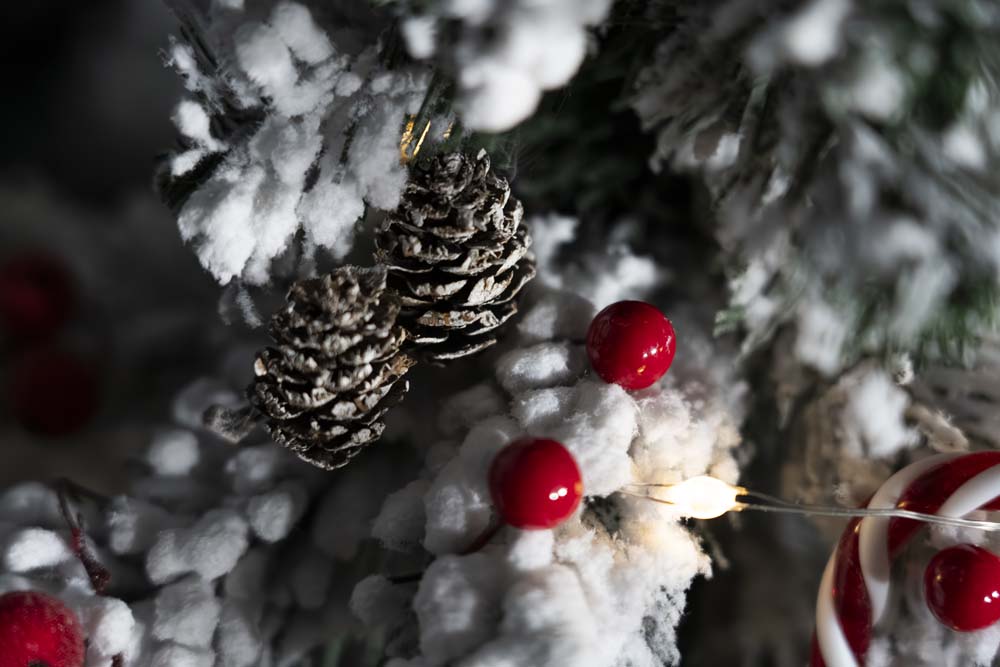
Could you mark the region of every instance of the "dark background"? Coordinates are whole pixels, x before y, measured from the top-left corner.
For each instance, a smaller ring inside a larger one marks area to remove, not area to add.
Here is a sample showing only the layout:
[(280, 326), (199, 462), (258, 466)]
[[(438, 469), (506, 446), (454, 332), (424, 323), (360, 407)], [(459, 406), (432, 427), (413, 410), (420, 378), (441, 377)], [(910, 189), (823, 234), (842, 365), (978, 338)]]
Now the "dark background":
[[(72, 292), (64, 323), (51, 336), (16, 336), (0, 327), (0, 487), (17, 480), (67, 476), (107, 492), (123, 486), (127, 461), (139, 455), (148, 444), (150, 425), (170, 423), (170, 401), (182, 385), (211, 370), (218, 289), (181, 242), (170, 216), (153, 193), (153, 174), (158, 156), (172, 148), (175, 138), (170, 116), (182, 93), (180, 79), (165, 65), (163, 53), (176, 22), (161, 0), (90, 0), (86, 2), (34, 0), (4, 4), (0, 11), (0, 76), (4, 82), (0, 129), (0, 284), (5, 266), (41, 255), (63, 267)], [(25, 412), (52, 416), (69, 412), (86, 415), (76, 427), (54, 434), (32, 425)], [(22, 369), (31, 363), (55, 365), (56, 369)], [(67, 369), (61, 355), (68, 355), (80, 366)], [(25, 390), (24, 375), (38, 380)]]
[(174, 26), (172, 16), (160, 0), (93, 0), (86, 2), (35, 0), (24, 3), (5, 3), (0, 12), (0, 59), (6, 92), (0, 112), (0, 124), (3, 134), (0, 177), (5, 181), (39, 178), (84, 205), (108, 207), (138, 189), (148, 189), (154, 157), (172, 144), (173, 136), (169, 115), (181, 89), (178, 78), (163, 64), (162, 51)]

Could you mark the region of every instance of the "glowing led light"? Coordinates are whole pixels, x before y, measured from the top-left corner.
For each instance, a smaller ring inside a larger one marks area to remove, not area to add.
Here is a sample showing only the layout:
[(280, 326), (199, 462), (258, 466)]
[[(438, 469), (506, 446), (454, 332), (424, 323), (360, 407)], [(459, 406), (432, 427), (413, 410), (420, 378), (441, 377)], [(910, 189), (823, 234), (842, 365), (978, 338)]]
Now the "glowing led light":
[(657, 490), (655, 498), (673, 504), (679, 512), (685, 516), (701, 519), (710, 519), (718, 517), (729, 511), (740, 508), (742, 504), (736, 501), (737, 496), (745, 493), (746, 489), (734, 486), (710, 476), (698, 476), (674, 485), (667, 486)]

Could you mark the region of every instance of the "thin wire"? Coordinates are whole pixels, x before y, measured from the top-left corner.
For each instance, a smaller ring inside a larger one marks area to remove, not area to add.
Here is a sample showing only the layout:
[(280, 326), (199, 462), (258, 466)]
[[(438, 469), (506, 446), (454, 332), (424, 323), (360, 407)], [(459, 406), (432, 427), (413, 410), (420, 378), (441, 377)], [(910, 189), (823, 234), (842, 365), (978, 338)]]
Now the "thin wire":
[[(752, 499), (757, 502), (738, 501), (733, 510), (753, 510), (767, 512), (819, 516), (844, 517), (880, 517), (909, 519), (929, 523), (988, 531), (1000, 531), (1000, 522), (985, 521), (948, 517), (896, 508), (843, 508), (828, 506), (806, 505), (789, 502), (770, 495), (753, 491), (745, 490), (736, 497)], [(662, 504), (676, 506), (675, 503), (646, 495), (622, 492), (626, 495), (649, 500)], [(664, 484), (633, 484), (640, 487), (667, 487), (672, 485)]]
[[(877, 509), (873, 508), (861, 508), (855, 509), (808, 505), (798, 505), (791, 503), (784, 503), (777, 505), (754, 504), (739, 502), (738, 506), (740, 510), (746, 509), (767, 512), (819, 516), (846, 517), (880, 517), (909, 519), (934, 524), (988, 531), (1000, 531), (1000, 523), (995, 522), (946, 517), (896, 508)], [(748, 493), (743, 497), (749, 497), (753, 493)]]

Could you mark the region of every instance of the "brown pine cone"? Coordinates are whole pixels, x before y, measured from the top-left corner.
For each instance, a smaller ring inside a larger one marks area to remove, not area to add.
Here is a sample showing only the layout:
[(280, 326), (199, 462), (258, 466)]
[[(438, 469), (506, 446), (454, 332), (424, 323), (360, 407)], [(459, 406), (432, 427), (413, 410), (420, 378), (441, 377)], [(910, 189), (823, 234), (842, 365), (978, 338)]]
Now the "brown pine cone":
[(407, 332), (395, 322), (400, 308), (398, 298), (386, 291), (386, 270), (380, 267), (368, 269), (346, 266), (320, 278), (301, 280), (289, 289), (287, 307), (272, 317), (269, 330), (277, 345), (263, 349), (255, 363), (255, 379), (248, 393), (253, 406), (267, 417), (266, 427), (274, 440), (295, 452), (301, 458), (321, 468), (332, 469), (346, 465), (354, 455), (379, 438), (385, 428), (380, 417), (408, 391), (408, 381), (399, 381), (415, 361), (399, 351)]
[(511, 194), (507, 181), (490, 170), (490, 161), (484, 150), (475, 157), (460, 153), (438, 155), (415, 166), (397, 209), (387, 217), (376, 237), (376, 259), (389, 267), (389, 287), (399, 295), (403, 308), (399, 317), (410, 332), (413, 345), (430, 361), (443, 362), (472, 354), (495, 344), (497, 329), (517, 312), (516, 295), (535, 274), (534, 260), (529, 254), (531, 238), (522, 223), (523, 207)]

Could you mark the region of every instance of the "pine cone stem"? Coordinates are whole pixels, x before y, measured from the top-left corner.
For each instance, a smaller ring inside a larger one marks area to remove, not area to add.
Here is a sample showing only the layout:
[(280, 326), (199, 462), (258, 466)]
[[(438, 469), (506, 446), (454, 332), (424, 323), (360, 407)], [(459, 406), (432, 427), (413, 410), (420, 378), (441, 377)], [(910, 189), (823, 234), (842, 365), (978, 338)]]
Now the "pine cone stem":
[(213, 405), (204, 412), (202, 420), (205, 427), (219, 437), (233, 444), (238, 444), (246, 438), (261, 422), (266, 417), (249, 405), (236, 409), (218, 405)]

